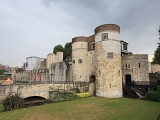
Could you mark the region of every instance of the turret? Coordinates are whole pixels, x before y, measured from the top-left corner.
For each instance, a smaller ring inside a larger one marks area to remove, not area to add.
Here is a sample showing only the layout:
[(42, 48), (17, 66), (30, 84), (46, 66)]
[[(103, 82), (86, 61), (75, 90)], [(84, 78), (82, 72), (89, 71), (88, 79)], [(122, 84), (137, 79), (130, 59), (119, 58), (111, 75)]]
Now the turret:
[(95, 30), (95, 53), (96, 77), (96, 94), (97, 96), (113, 98), (114, 97), (122, 97), (122, 79), (121, 60), (121, 52), (120, 33), (120, 28), (118, 25), (112, 24), (103, 24), (105, 25), (98, 26)]
[(73, 70), (72, 79), (75, 81), (86, 81), (87, 79), (87, 66), (86, 68), (87, 62), (87, 58), (88, 46), (87, 37), (82, 37), (83, 36), (79, 37), (76, 37), (72, 39), (72, 66)]

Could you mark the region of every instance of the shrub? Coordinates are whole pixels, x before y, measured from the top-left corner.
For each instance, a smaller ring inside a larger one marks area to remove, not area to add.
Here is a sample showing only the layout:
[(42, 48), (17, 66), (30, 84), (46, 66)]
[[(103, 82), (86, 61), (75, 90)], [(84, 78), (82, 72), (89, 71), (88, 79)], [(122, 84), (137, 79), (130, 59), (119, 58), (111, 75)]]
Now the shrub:
[(160, 92), (160, 85), (158, 86), (157, 87), (157, 92)]
[(75, 93), (80, 93), (80, 89), (78, 88), (74, 88), (70, 90), (77, 92)]
[(91, 96), (90, 95), (90, 93), (89, 92), (86, 92), (77, 94), (76, 95), (82, 98), (87, 97)]
[(7, 98), (3, 100), (2, 103), (3, 107), (3, 111), (8, 111), (17, 109), (24, 108), (24, 102), (22, 98), (21, 98), (19, 94), (14, 94), (16, 95), (9, 95), (6, 97)]
[(156, 91), (149, 91), (147, 94), (147, 100), (151, 101), (158, 102), (160, 101), (160, 93)]
[(75, 94), (71, 92), (58, 92), (58, 94), (57, 94), (52, 98), (50, 99), (54, 102), (58, 102), (65, 101), (73, 100), (81, 98)]

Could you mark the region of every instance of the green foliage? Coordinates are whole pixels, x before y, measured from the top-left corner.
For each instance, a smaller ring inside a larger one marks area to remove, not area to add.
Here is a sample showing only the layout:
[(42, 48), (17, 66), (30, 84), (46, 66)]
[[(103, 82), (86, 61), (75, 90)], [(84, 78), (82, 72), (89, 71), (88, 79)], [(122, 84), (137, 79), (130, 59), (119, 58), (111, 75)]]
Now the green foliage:
[(3, 110), (3, 106), (0, 102), (0, 112), (4, 111)]
[(58, 52), (64, 52), (64, 49), (62, 45), (58, 45), (54, 47), (53, 52), (54, 53), (56, 54)]
[(147, 100), (151, 101), (158, 102), (160, 101), (160, 93), (156, 91), (149, 91), (147, 94)]
[(157, 92), (160, 92), (160, 85), (158, 86), (157, 87)]
[(5, 72), (7, 71), (3, 69), (4, 70), (0, 70), (0, 75), (3, 75), (4, 71)]
[(58, 93), (54, 98), (50, 99), (54, 102), (68, 101), (71, 100), (79, 99), (80, 97), (75, 94), (71, 92), (67, 92), (63, 91), (65, 92), (58, 92)]
[(154, 54), (154, 58), (153, 59), (152, 64), (160, 64), (160, 45), (158, 45), (158, 47), (155, 52)]
[(66, 43), (64, 47), (64, 60), (69, 56), (71, 55), (72, 51), (72, 43), (70, 42), (68, 43)]
[(14, 94), (16, 95), (9, 95), (6, 97), (7, 98), (2, 101), (3, 109), (4, 111), (8, 111), (17, 109), (24, 108), (24, 102), (22, 98), (21, 98), (19, 94)]
[(68, 56), (70, 56), (72, 52), (72, 44), (73, 43), (69, 42), (65, 44), (64, 49), (62, 45), (58, 45), (54, 47), (53, 52), (54, 53), (56, 54), (58, 52), (63, 52), (63, 57), (64, 61)]
[(72, 90), (76, 92), (74, 93), (80, 93), (80, 89), (78, 88), (73, 88)]
[[(152, 63), (153, 64), (160, 64), (160, 43), (158, 43), (158, 46), (154, 53), (154, 57)], [(159, 33), (160, 36), (160, 26), (158, 31)], [(160, 38), (159, 37), (159, 39), (160, 39)]]

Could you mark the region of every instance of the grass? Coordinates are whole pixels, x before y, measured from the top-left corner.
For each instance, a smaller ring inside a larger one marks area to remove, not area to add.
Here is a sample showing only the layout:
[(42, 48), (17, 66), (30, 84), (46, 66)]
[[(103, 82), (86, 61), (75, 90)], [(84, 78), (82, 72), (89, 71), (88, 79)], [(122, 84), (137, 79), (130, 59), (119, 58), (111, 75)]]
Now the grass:
[(140, 100), (126, 98), (110, 99), (106, 98), (90, 97), (91, 98), (87, 98), (70, 101), (43, 105), (34, 107), (21, 109), (12, 111), (4, 112), (0, 112), (0, 120), (11, 120), (9, 119), (16, 120), (45, 120), (43, 119), (50, 120), (156, 120), (156, 119), (160, 113), (160, 103), (153, 102)]
[[(16, 84), (26, 84), (26, 83), (18, 81), (16, 81)], [(2, 84), (8, 79), (4, 80), (0, 80), (0, 84)]]
[(4, 83), (6, 81), (4, 80), (0, 80), (0, 84)]

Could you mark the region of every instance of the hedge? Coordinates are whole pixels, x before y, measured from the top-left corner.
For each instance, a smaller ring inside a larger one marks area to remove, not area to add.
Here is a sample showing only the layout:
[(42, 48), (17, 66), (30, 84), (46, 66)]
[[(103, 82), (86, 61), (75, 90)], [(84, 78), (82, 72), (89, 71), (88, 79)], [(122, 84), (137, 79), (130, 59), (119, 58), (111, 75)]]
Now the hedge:
[(157, 87), (157, 92), (160, 92), (160, 85), (158, 86)]
[(149, 91), (147, 94), (147, 100), (156, 102), (160, 102), (160, 92), (154, 91)]

